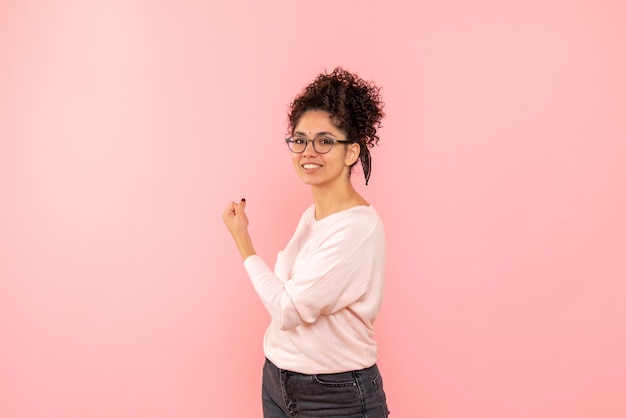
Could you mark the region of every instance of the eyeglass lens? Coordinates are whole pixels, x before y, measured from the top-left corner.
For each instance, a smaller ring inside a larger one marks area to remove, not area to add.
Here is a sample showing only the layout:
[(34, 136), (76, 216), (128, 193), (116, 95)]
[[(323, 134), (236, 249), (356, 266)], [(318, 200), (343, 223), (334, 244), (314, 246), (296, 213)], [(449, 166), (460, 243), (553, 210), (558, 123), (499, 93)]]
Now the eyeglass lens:
[(288, 141), (289, 146), (292, 151), (296, 153), (300, 153), (304, 152), (309, 142), (312, 142), (313, 147), (316, 152), (321, 153), (328, 153), (331, 149), (335, 141), (327, 137), (321, 137), (310, 140), (302, 138), (295, 137)]

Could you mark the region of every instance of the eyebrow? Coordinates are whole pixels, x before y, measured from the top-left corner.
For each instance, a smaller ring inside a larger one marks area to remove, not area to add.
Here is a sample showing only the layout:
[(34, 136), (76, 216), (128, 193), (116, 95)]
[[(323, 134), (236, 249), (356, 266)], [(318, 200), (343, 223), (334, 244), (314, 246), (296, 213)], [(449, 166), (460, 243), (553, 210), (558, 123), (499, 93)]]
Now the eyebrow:
[[(319, 132), (314, 135), (314, 137), (325, 136), (332, 136), (336, 137), (337, 135), (331, 132), (323, 131), (324, 132)], [(307, 136), (305, 132), (297, 131), (292, 135), (297, 136), (295, 135), (303, 136)]]

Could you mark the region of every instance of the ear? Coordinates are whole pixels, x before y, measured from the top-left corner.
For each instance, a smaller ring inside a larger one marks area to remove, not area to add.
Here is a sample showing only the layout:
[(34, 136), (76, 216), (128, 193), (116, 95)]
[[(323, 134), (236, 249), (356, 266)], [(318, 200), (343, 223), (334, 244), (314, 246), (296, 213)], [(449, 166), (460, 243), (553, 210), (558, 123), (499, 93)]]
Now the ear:
[(360, 153), (360, 145), (357, 143), (350, 143), (352, 144), (348, 144), (345, 162), (347, 166), (351, 166), (356, 163), (359, 157)]

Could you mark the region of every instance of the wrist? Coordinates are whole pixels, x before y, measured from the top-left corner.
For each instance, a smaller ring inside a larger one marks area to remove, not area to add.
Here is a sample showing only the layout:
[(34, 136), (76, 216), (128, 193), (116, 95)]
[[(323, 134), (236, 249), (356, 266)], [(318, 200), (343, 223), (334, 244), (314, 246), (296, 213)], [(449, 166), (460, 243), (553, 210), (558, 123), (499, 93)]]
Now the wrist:
[(242, 258), (244, 261), (248, 257), (256, 254), (250, 237), (248, 233), (246, 233), (235, 237), (236, 246), (239, 251)]

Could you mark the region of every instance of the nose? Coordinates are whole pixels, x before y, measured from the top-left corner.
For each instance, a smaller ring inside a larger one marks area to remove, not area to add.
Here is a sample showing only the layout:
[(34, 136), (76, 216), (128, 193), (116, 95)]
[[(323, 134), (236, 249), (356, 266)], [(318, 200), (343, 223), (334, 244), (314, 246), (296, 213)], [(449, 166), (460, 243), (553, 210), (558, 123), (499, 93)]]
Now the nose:
[[(317, 151), (315, 149), (314, 144), (314, 140), (307, 140), (306, 145), (305, 143), (305, 148), (302, 154), (305, 155), (317, 155)], [(309, 145), (310, 143), (310, 147)]]

